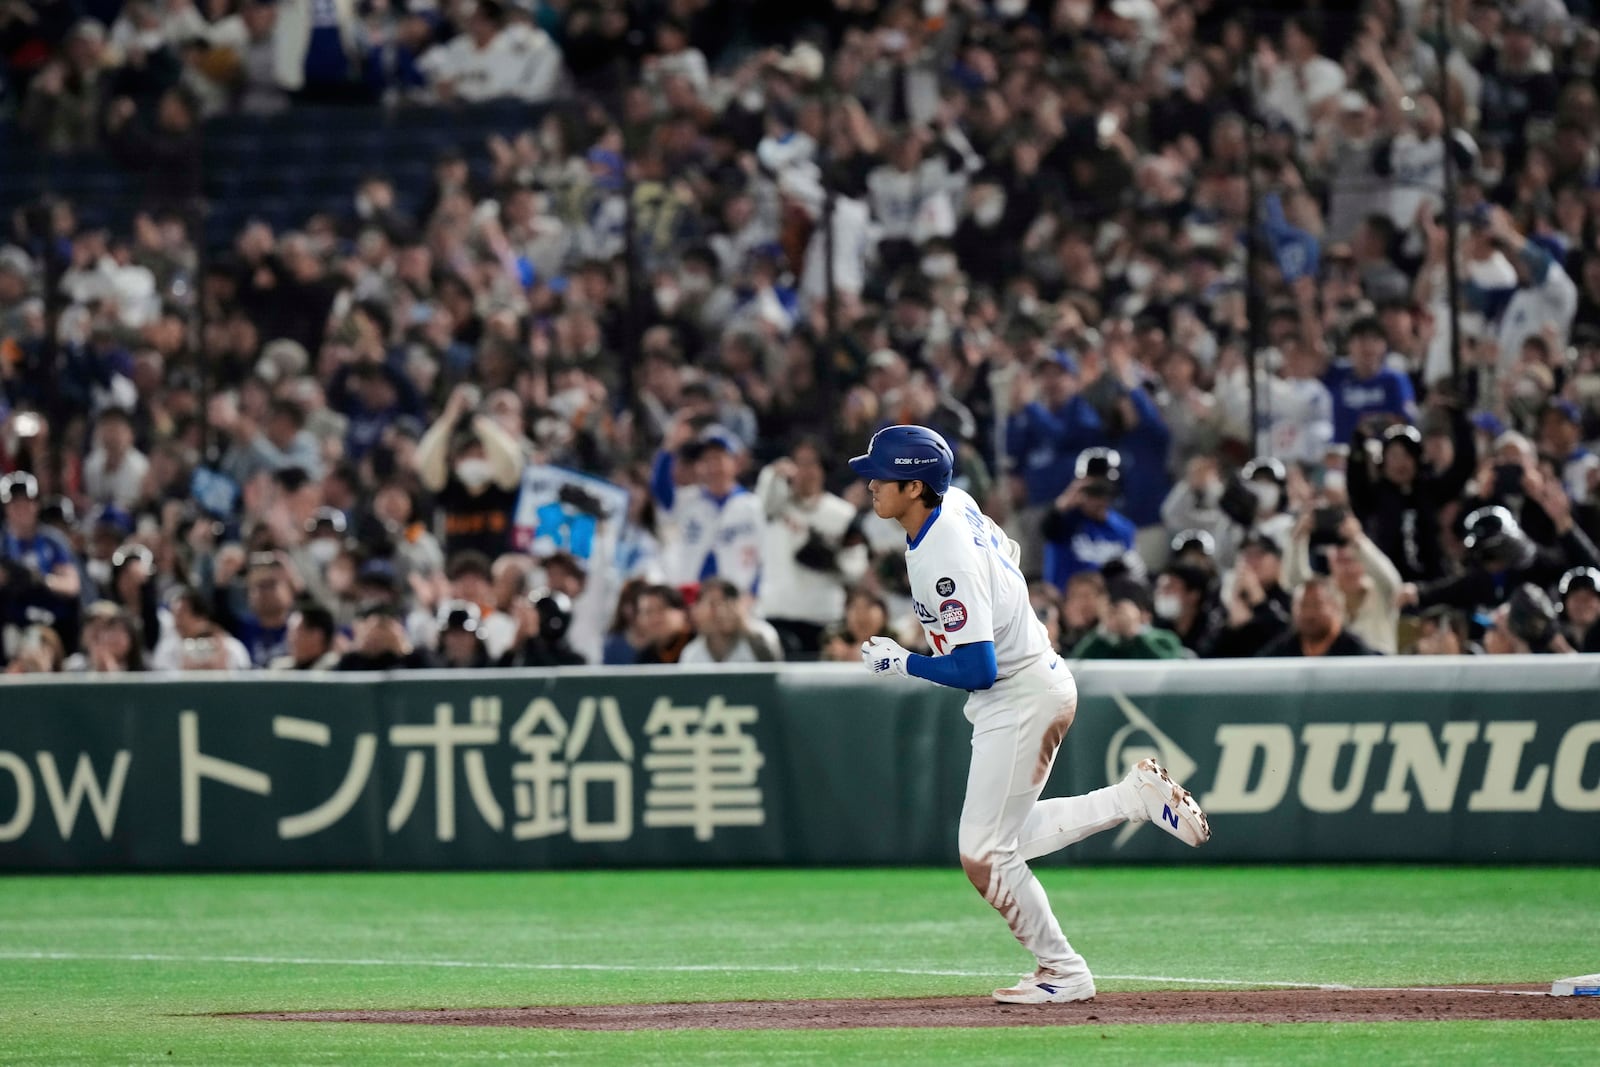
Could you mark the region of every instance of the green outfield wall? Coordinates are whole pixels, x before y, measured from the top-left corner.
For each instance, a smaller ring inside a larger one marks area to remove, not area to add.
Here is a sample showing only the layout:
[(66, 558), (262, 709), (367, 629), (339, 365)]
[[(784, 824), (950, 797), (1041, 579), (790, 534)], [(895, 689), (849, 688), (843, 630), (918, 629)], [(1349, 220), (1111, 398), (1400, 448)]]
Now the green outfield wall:
[[(911, 681), (868, 681), (857, 668), (793, 667), (770, 670), (505, 672), (311, 678), (21, 682), (0, 683), (0, 869), (487, 868), (757, 864), (951, 864), (970, 736), (958, 694)], [(1117, 778), (1130, 761), (1154, 753), (1196, 794), (1212, 819), (1214, 842), (1194, 853), (1149, 825), (1109, 831), (1054, 858), (1060, 862), (1396, 860), (1600, 862), (1600, 657), (1077, 666), (1081, 706), (1045, 795), (1085, 791)]]

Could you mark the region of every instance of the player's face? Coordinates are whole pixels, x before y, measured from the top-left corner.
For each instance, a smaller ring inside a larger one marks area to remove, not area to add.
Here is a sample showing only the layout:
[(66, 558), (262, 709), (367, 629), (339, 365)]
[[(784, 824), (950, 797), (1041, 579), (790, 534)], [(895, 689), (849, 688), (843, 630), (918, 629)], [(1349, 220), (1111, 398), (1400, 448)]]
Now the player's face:
[(874, 512), (881, 518), (897, 520), (903, 516), (916, 496), (912, 491), (912, 486), (919, 483), (888, 481), (873, 479), (868, 482), (868, 489), (872, 496)]

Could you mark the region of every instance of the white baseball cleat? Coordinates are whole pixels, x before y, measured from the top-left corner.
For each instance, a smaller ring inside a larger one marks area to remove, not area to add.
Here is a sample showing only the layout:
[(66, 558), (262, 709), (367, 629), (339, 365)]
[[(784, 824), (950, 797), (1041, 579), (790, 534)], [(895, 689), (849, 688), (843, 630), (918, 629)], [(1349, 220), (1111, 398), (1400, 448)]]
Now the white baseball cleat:
[(1079, 1002), (1092, 1000), (1097, 993), (1091, 976), (1072, 977), (1061, 975), (1041, 968), (1030, 974), (1025, 974), (1020, 982), (1011, 988), (994, 990), (993, 997), (996, 1002), (1010, 1004), (1038, 1004)]
[(1194, 848), (1211, 839), (1207, 817), (1186, 789), (1182, 788), (1154, 758), (1145, 758), (1130, 768), (1125, 780), (1134, 787), (1151, 821), (1173, 836)]

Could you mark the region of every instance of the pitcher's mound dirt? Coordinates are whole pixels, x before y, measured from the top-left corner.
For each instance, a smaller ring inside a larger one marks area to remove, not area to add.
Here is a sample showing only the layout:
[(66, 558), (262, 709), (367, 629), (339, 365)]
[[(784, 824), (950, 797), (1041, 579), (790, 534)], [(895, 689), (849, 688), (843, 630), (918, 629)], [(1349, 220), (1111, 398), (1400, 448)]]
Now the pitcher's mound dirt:
[(772, 1001), (389, 1011), (334, 1011), (248, 1014), (246, 1018), (285, 1021), (356, 1022), (547, 1028), (598, 1031), (703, 1029), (843, 1029), (897, 1027), (959, 1027), (1189, 1023), (1282, 1023), (1581, 1019), (1600, 1020), (1600, 999), (1525, 994), (1534, 987), (1476, 987), (1476, 991), (1454, 989), (1210, 991), (1104, 993), (1089, 1003), (1013, 1007), (978, 998)]

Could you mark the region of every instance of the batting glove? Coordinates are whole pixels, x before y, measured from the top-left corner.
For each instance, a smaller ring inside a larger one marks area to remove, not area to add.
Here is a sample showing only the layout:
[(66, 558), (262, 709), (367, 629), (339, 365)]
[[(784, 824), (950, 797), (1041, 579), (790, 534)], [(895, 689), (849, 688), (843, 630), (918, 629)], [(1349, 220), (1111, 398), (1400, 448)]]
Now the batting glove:
[(861, 654), (863, 662), (869, 671), (877, 675), (892, 674), (907, 676), (907, 658), (910, 653), (895, 641), (889, 638), (874, 636), (861, 645)]

